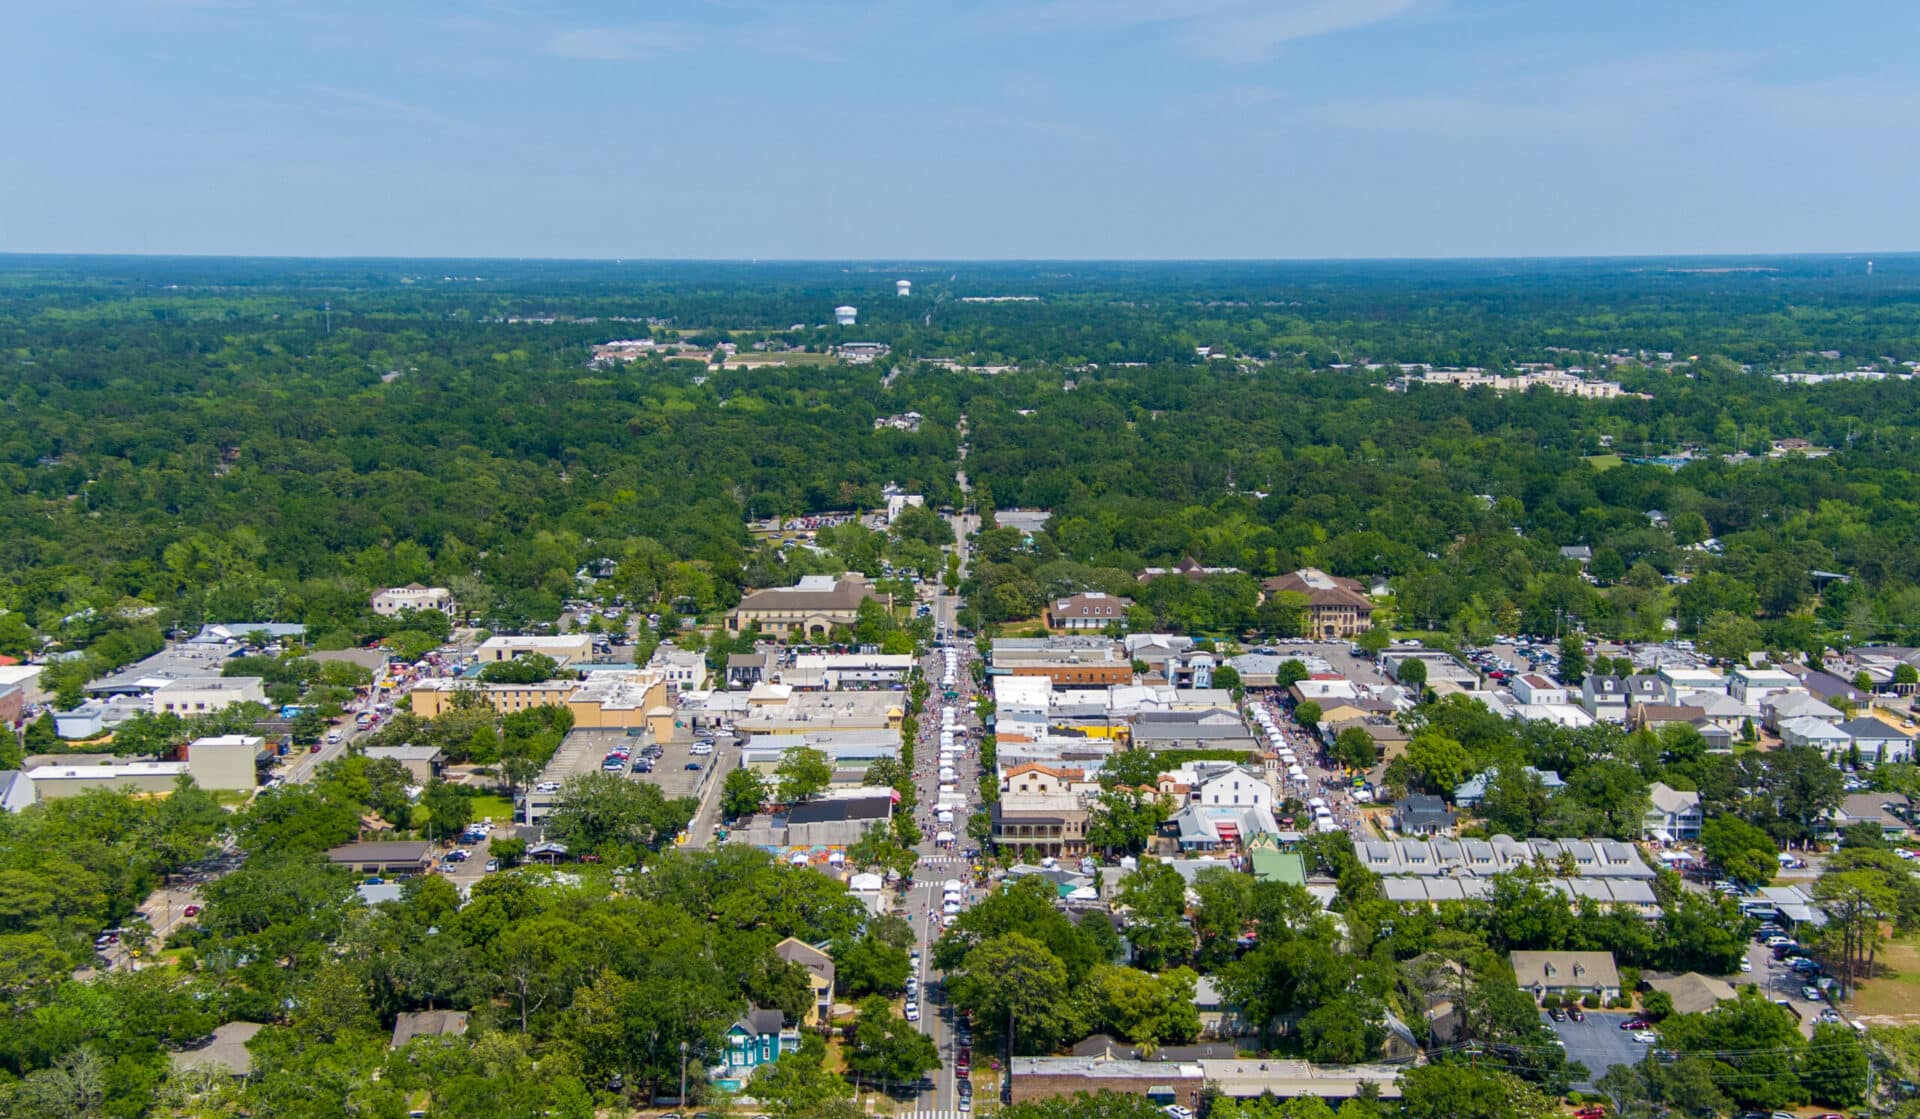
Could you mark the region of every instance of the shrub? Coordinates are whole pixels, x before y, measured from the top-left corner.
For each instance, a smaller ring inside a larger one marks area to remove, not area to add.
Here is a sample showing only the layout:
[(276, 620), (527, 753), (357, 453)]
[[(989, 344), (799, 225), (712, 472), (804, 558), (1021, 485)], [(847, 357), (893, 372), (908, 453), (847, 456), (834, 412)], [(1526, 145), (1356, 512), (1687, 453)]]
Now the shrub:
[(1583, 1000), (1583, 1005), (1589, 1009), (1598, 1009), (1601, 1005), (1601, 999), (1599, 995), (1595, 993), (1588, 993)]

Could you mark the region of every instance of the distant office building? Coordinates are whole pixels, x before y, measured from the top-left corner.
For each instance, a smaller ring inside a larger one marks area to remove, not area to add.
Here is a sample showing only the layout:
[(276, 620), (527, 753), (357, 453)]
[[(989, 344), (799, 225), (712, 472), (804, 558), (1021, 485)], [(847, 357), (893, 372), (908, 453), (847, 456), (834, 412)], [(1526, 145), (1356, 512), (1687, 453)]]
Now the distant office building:
[(406, 610), (433, 610), (449, 612), (452, 605), (452, 596), (449, 589), (442, 587), (428, 587), (414, 583), (403, 587), (387, 588), (377, 592), (371, 597), (371, 608), (375, 614), (386, 617), (396, 616)]

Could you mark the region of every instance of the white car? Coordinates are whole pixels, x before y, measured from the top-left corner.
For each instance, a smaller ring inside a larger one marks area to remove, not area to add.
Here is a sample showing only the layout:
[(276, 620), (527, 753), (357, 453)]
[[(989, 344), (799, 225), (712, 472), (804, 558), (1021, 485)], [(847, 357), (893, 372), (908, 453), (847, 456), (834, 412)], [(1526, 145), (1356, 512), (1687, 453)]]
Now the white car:
[(1630, 1035), (1631, 1041), (1642, 1044), (1655, 1044), (1658, 1040), (1657, 1034), (1651, 1031), (1635, 1031)]
[(1752, 963), (1750, 959), (1743, 957), (1740, 961), (1739, 967), (1742, 972), (1752, 972)]
[(917, 1022), (920, 1017), (920, 1012), (917, 1004), (910, 1004), (906, 1007), (905, 1014), (906, 1020), (910, 1022)]
[(1166, 1105), (1161, 1110), (1171, 1119), (1194, 1119), (1194, 1113), (1191, 1109), (1178, 1105)]

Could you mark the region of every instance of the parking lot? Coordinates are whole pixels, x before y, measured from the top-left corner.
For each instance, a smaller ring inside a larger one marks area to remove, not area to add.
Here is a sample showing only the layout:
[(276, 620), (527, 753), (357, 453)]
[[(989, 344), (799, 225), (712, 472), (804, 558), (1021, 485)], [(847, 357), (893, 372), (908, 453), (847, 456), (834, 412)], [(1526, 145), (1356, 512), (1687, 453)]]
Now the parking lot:
[(1631, 1015), (1624, 1012), (1587, 1011), (1584, 1021), (1554, 1021), (1543, 1011), (1541, 1017), (1564, 1042), (1569, 1060), (1579, 1062), (1587, 1068), (1588, 1076), (1573, 1087), (1587, 1089), (1613, 1065), (1638, 1064), (1651, 1046), (1633, 1041), (1631, 1032), (1619, 1028)]

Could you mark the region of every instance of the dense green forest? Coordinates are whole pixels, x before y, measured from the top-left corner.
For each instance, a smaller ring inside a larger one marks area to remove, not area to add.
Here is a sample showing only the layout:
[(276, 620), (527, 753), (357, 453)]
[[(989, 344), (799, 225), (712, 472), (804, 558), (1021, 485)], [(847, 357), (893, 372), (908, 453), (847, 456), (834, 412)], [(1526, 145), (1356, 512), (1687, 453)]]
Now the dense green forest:
[[(1395, 625), (1477, 641), (1502, 631), (1695, 636), (1713, 654), (1912, 638), (1920, 617), (1920, 387), (1907, 378), (1796, 386), (1769, 373), (1901, 366), (1920, 356), (1920, 258), (1884, 258), (1870, 280), (1852, 259), (1231, 265), (776, 265), (0, 259), (0, 653), (85, 651), (47, 674), (64, 692), (204, 621), (305, 621), (321, 649), (381, 638), (417, 654), (447, 634), (447, 617), (374, 618), (369, 591), (415, 580), (450, 586), (472, 619), (493, 628), (550, 623), (577, 594), (663, 615), (640, 639), (678, 635), (675, 613), (717, 614), (745, 590), (839, 569), (931, 572), (948, 523), (910, 512), (884, 534), (842, 524), (785, 549), (755, 537), (753, 519), (877, 507), (888, 483), (956, 505), (962, 417), (978, 507), (1051, 509), (1045, 531), (988, 526), (964, 591), (981, 625), (1026, 621), (1050, 596), (1094, 586), (1134, 598), (1133, 625), (1230, 635), (1296, 632), (1299, 612), (1258, 583), (1305, 564), (1386, 584), (1380, 603)], [(839, 1054), (868, 1079), (910, 1080), (928, 1056), (883, 998), (907, 983), (904, 923), (870, 919), (838, 883), (736, 847), (709, 855), (672, 846), (696, 807), (641, 783), (590, 775), (567, 784), (547, 832), (597, 860), (563, 874), (510, 865), (460, 897), (443, 877), (411, 881), (400, 900), (368, 906), (322, 852), (372, 826), (457, 828), (472, 801), (438, 780), (410, 802), (404, 766), (351, 756), (231, 812), (189, 785), (157, 798), (95, 793), (0, 816), (0, 1000), (17, 1028), (0, 1039), (0, 1110), (23, 1115), (574, 1115), (676, 1089), (683, 1043), (697, 1073), (749, 1003), (802, 1011), (811, 993), (771, 948), (786, 934), (829, 943), (860, 1020)], [(1579, 908), (1530, 874), (1510, 877), (1493, 902), (1402, 912), (1338, 835), (1305, 843), (1310, 870), (1338, 882), (1334, 921), (1302, 890), (1214, 870), (1192, 884), (1153, 862), (1125, 885), (1123, 925), (1069, 918), (1037, 879), (971, 907), (934, 950), (987, 1041), (1040, 1053), (1100, 1030), (1146, 1046), (1192, 1039), (1197, 975), (1293, 1026), (1262, 1046), (1331, 1063), (1377, 1055), (1384, 1011), (1416, 1023), (1428, 997), (1452, 987), (1499, 1067), (1440, 1062), (1407, 1075), (1404, 1102), (1353, 1101), (1340, 1119), (1547, 1116), (1574, 1073), (1503, 961), (1513, 948), (1608, 949), (1629, 969), (1726, 971), (1746, 945), (1735, 906), (1659, 877), (1659, 920)], [(1482, 822), (1516, 834), (1635, 836), (1652, 780), (1702, 794), (1710, 858), (1734, 878), (1765, 880), (1779, 842), (1804, 843), (1843, 793), (1839, 772), (1809, 749), (1710, 756), (1697, 732), (1520, 727), (1454, 699), (1427, 705), (1387, 788), (1437, 793), (1492, 767)], [(1624, 1072), (1613, 1098), (1692, 1111), (1857, 1103), (1854, 1035), (1802, 1037), (1769, 1002), (1746, 998), (1726, 1016), (1677, 1015), (1662, 1025), (1684, 1056)], [(430, 744), (524, 784), (558, 745), (565, 719), (460, 709), (430, 723), (402, 716), (373, 741)], [(161, 881), (230, 858), (162, 967), (82, 979), (100, 929), (142, 926), (134, 908)], [(1395, 384), (1398, 363), (1602, 365), (1634, 396), (1603, 400)], [(752, 1085), (777, 1119), (846, 1119), (845, 1082), (810, 1043)], [(1920, 928), (1920, 890), (1892, 852), (1855, 834), (1828, 867), (1876, 895), (1899, 932)], [(261, 1022), (248, 1081), (174, 1073), (168, 1055), (229, 1021)], [(363, 675), (292, 654), (236, 662), (280, 699), (336, 700)], [(399, 1013), (470, 1007), (470, 1038), (386, 1046)], [(594, 344), (639, 336), (702, 349), (703, 358), (595, 366)], [(1325, 1104), (1221, 1103), (1222, 1119), (1331, 1119)], [(1139, 584), (1137, 570), (1188, 557), (1239, 573)], [(1126, 1114), (1123, 1101), (1018, 1106), (1015, 1119)], [(910, 649), (901, 621), (871, 611), (855, 636)], [(821, 361), (848, 340), (891, 345), (872, 365)], [(134, 745), (181, 737), (177, 718), (124, 729)], [(758, 347), (812, 354), (783, 367), (741, 364)], [(862, 307), (859, 327), (819, 326), (842, 301)], [(1874, 781), (1911, 791), (1913, 768), (1888, 765)], [(1528, 764), (1566, 775), (1566, 792), (1550, 797)], [(1774, 455), (1789, 437), (1832, 453)], [(919, 430), (874, 426), (912, 410)]]
[[(382, 636), (364, 601), (368, 589), (417, 579), (453, 586), (467, 611), (500, 627), (552, 619), (585, 563), (616, 560), (618, 590), (694, 613), (724, 609), (740, 592), (828, 564), (754, 545), (746, 520), (875, 505), (885, 483), (952, 502), (958, 418), (967, 415), (983, 504), (1054, 509), (1050, 532), (1033, 542), (989, 539), (975, 599), (986, 621), (1029, 617), (1048, 594), (1085, 585), (1127, 590), (1136, 567), (1190, 556), (1264, 577), (1302, 564), (1391, 581), (1401, 625), (1473, 633), (1577, 624), (1623, 636), (1659, 636), (1668, 616), (1692, 634), (1718, 616), (1724, 646), (1907, 638), (1916, 615), (1915, 383), (1907, 380), (1787, 386), (1765, 372), (1896, 364), (1920, 354), (1920, 258), (1884, 257), (1871, 277), (1852, 259), (1253, 265), (778, 265), (10, 258), (0, 260), (0, 380), (10, 421), (0, 431), (1, 651), (118, 642), (99, 659), (120, 664), (170, 626), (233, 619), (305, 620), (331, 644)], [(1642, 398), (1595, 401), (1436, 387), (1386, 392), (1393, 369), (1330, 368), (1340, 362), (1583, 363), (1616, 351), (1638, 356), (1611, 372)], [(848, 339), (886, 341), (895, 351), (874, 365), (739, 366), (663, 360), (590, 368), (591, 344), (630, 336), (825, 351)], [(1245, 584), (1155, 593), (1141, 622), (1212, 632), (1274, 627)], [(1725, 459), (1791, 437), (1837, 451), (1830, 457)], [(874, 548), (850, 534), (830, 551), (853, 566), (875, 567)], [(1680, 471), (1619, 460), (1685, 448), (1698, 455)], [(1591, 582), (1557, 557), (1566, 543), (1594, 548)], [(875, 430), (874, 418), (912, 410), (926, 417), (918, 431)], [(948, 372), (931, 359), (1016, 367), (998, 377)], [(861, 326), (818, 326), (842, 300), (862, 306)], [(1815, 599), (1817, 569), (1855, 576)], [(895, 275), (915, 279), (915, 297), (891, 296)]]

